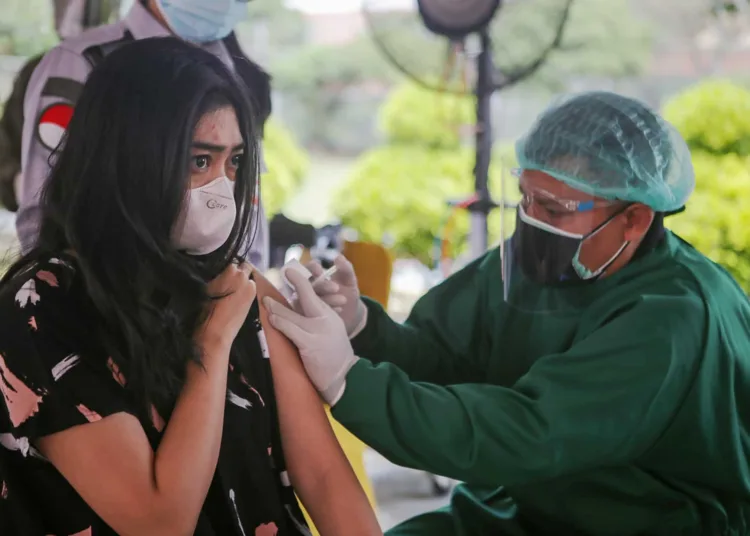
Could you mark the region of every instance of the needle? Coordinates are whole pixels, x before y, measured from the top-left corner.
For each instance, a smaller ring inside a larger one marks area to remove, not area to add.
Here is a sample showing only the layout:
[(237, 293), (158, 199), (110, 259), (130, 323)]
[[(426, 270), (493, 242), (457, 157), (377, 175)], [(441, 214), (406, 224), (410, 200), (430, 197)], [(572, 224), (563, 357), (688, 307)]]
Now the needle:
[[(322, 281), (328, 280), (338, 271), (338, 267), (335, 265), (328, 269), (319, 276), (313, 279), (312, 275), (309, 280), (313, 287)], [(284, 287), (289, 289), (289, 296), (285, 295), (290, 302), (295, 301), (298, 297), (297, 292), (288, 283), (286, 284), (290, 286)]]
[(321, 274), (318, 278), (314, 279), (311, 283), (313, 287), (320, 282), (324, 280), (328, 280), (338, 271), (338, 267), (334, 265)]

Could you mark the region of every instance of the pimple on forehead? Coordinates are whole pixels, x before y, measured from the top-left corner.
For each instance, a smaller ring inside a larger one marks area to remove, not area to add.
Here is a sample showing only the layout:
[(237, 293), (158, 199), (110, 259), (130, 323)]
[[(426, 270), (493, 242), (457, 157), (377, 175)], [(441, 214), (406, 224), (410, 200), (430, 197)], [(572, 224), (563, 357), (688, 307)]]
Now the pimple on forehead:
[(231, 108), (224, 108), (208, 113), (201, 119), (196, 127), (195, 133), (195, 137), (209, 143), (225, 146), (234, 146), (242, 143), (241, 135), (234, 110)]

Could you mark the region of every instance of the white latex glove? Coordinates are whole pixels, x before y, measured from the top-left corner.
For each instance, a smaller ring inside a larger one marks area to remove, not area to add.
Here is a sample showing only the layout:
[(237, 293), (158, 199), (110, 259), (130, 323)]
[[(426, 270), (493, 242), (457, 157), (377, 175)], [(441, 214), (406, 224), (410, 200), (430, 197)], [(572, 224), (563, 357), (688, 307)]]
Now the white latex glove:
[[(339, 255), (334, 262), (338, 270), (330, 280), (322, 280), (314, 286), (315, 291), (322, 300), (339, 314), (345, 324), (347, 333), (350, 339), (359, 334), (367, 324), (367, 308), (360, 298), (357, 279), (352, 265), (343, 255)], [(324, 273), (322, 266), (316, 261), (312, 261), (305, 266), (313, 275), (313, 280)], [(295, 303), (295, 309), (300, 309)]]
[(294, 311), (270, 298), (265, 298), (263, 303), (268, 311), (271, 324), (285, 335), (297, 346), (304, 366), (310, 379), (326, 402), (333, 407), (344, 393), (346, 375), (358, 359), (354, 354), (343, 322), (339, 315), (317, 296), (310, 282), (299, 272), (289, 271), (286, 277), (295, 288), (298, 296), (298, 312)]

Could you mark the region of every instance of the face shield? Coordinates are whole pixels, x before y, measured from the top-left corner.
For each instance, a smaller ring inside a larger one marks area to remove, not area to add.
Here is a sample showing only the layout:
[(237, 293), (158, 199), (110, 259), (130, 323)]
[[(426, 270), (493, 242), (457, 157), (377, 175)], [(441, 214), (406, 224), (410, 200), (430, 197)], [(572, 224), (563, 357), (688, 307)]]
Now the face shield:
[(503, 195), (513, 189), (520, 192), (520, 200), (514, 209), (503, 203), (502, 211), (515, 210), (516, 231), (501, 247), (504, 301), (513, 308), (529, 312), (552, 313), (580, 310), (588, 306), (594, 297), (593, 285), (617, 259), (629, 244), (622, 236), (622, 228), (615, 223), (630, 205), (619, 201), (601, 199), (573, 190), (546, 174), (536, 171), (513, 170), (503, 177)]

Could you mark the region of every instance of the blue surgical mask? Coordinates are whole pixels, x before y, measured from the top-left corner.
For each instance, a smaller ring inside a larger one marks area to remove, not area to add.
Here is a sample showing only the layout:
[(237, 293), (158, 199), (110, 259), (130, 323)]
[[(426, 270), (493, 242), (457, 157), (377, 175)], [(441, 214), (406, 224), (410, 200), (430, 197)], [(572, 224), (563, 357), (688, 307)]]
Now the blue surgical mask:
[(173, 33), (184, 40), (196, 43), (205, 43), (220, 40), (229, 35), (236, 25), (244, 19), (247, 14), (247, 0), (157, 0), (157, 5)]

